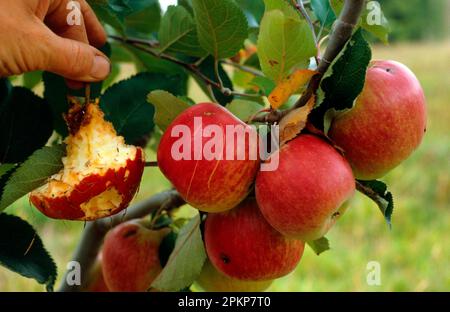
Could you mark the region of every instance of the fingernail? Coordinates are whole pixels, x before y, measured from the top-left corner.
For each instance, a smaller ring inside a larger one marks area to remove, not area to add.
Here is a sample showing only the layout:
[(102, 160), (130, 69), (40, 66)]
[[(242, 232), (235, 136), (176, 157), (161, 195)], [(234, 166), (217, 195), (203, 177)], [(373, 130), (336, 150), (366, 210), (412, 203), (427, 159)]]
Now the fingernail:
[(97, 79), (103, 79), (107, 77), (109, 75), (111, 66), (109, 60), (102, 56), (95, 56), (92, 68), (90, 74), (92, 78)]

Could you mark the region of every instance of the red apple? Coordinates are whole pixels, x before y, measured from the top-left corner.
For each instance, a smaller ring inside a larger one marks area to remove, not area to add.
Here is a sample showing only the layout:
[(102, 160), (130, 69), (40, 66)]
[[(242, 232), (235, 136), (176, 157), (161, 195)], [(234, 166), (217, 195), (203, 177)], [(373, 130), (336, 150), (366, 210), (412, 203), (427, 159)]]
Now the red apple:
[(196, 284), (205, 291), (210, 292), (259, 292), (264, 291), (272, 284), (272, 280), (254, 281), (249, 281), (241, 280), (229, 277), (221, 273), (216, 269), (214, 267), (208, 259), (203, 267), (200, 275), (196, 281)]
[(204, 237), (208, 256), (211, 262), (217, 270), (226, 275), (235, 279), (255, 281), (268, 281), (286, 275), (295, 269), (303, 254), (304, 246), (303, 241), (286, 238), (269, 225), (262, 215), (254, 199), (247, 199), (234, 209), (226, 212), (208, 214), (205, 224)]
[(279, 165), (276, 171), (262, 171), (258, 173), (256, 181), (256, 198), (262, 213), (268, 222), (277, 230), (288, 237), (296, 238), (306, 241), (314, 240), (324, 236), (336, 220), (343, 212), (340, 208), (344, 202), (352, 196), (355, 190), (355, 183), (351, 168), (343, 156), (325, 141), (315, 136), (303, 134), (288, 143), (270, 157), (279, 157)]
[(104, 120), (104, 115), (97, 104), (91, 103), (85, 106), (75, 104), (70, 110), (66, 118), (70, 131), (70, 136), (66, 139), (67, 147), (67, 156), (63, 158), (64, 168), (58, 173), (49, 178), (45, 185), (37, 189), (30, 194), (30, 201), (43, 213), (50, 218), (73, 220), (94, 220), (115, 214), (126, 208), (136, 193), (140, 183), (145, 163), (144, 151), (139, 147), (126, 145), (123, 137), (117, 135), (112, 124)]
[(329, 134), (335, 143), (342, 148), (353, 169), (356, 178), (363, 180), (372, 180), (382, 177), (406, 159), (420, 145), (426, 129), (426, 106), (424, 93), (419, 82), (413, 73), (404, 65), (394, 61), (373, 61), (368, 69), (364, 89), (357, 99), (354, 108), (339, 115), (332, 123)]
[[(187, 203), (202, 211), (211, 212), (219, 212), (231, 209), (237, 205), (246, 197), (249, 192), (259, 166), (257, 133), (255, 129), (244, 123), (220, 105), (209, 103), (205, 103), (192, 106), (177, 117), (164, 133), (159, 145), (157, 158), (159, 167), (163, 173), (171, 182)], [(234, 129), (241, 130), (236, 133), (230, 131)], [(213, 144), (218, 141), (218, 145)]]
[(100, 255), (91, 270), (89, 274), (89, 279), (83, 291), (90, 292), (109, 292), (109, 290), (105, 282), (102, 270), (102, 256)]
[(159, 248), (163, 238), (171, 231), (167, 228), (156, 231), (148, 229), (144, 226), (142, 221), (135, 221), (125, 222), (115, 228), (106, 235), (102, 252), (103, 254), (103, 273), (106, 284), (111, 291), (145, 292), (149, 289), (154, 279), (158, 276), (162, 269), (159, 256)]

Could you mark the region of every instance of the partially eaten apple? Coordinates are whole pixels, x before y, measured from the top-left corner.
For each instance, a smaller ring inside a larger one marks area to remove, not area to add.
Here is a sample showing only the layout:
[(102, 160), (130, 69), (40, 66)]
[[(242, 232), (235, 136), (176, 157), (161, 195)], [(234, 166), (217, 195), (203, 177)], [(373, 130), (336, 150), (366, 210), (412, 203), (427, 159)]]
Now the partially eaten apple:
[(60, 172), (50, 177), (46, 184), (30, 193), (30, 201), (46, 216), (57, 219), (76, 220), (94, 220), (115, 214), (126, 208), (135, 195), (139, 186), (145, 165), (145, 158), (143, 150), (139, 147), (126, 145), (123, 137), (118, 136), (112, 124), (104, 120), (104, 115), (97, 102), (84, 105), (74, 103), (65, 117), (70, 133), (66, 140), (67, 155), (62, 159), (64, 167)]

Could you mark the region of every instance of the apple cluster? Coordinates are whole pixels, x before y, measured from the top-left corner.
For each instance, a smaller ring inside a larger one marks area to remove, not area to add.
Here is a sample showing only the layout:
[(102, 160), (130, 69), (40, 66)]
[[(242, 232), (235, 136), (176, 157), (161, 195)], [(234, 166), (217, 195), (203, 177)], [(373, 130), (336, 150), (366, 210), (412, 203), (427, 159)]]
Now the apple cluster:
[[(182, 125), (188, 127), (195, 133), (193, 121), (194, 117), (202, 117), (205, 125), (211, 124), (224, 128), (232, 124), (247, 127), (248, 132), (256, 130), (238, 119), (218, 104), (206, 103), (194, 105), (176, 118), (163, 135), (158, 150), (158, 166), (188, 204), (207, 213), (203, 236), (209, 261), (199, 281), (207, 290), (229, 290), (229, 286), (220, 287), (215, 280), (227, 285), (226, 279), (235, 280), (236, 290), (263, 289), (272, 281), (293, 271), (302, 257), (305, 243), (323, 237), (343, 214), (349, 200), (355, 192), (355, 179), (370, 180), (381, 178), (407, 158), (419, 145), (426, 129), (426, 109), (424, 93), (416, 77), (406, 66), (394, 61), (372, 61), (368, 69), (364, 89), (356, 100), (353, 108), (337, 115), (333, 120), (327, 138), (304, 132), (278, 149), (271, 157), (279, 157), (279, 167), (274, 171), (259, 171), (261, 160), (243, 159), (226, 160), (188, 159), (173, 159), (171, 152), (176, 140), (171, 134), (173, 128)], [(232, 149), (236, 146), (227, 146), (225, 141), (223, 151)], [(203, 144), (211, 138), (204, 136)]]
[[(245, 128), (247, 134), (257, 130), (243, 122), (221, 106), (211, 103), (197, 104), (184, 111), (170, 125), (161, 139), (158, 151), (158, 165), (186, 202), (206, 214), (203, 230), (203, 238), (208, 258), (196, 282), (198, 286), (207, 291), (262, 291), (268, 288), (274, 280), (291, 273), (302, 259), (305, 243), (323, 237), (344, 213), (355, 190), (355, 179), (368, 180), (380, 178), (407, 158), (420, 144), (426, 128), (426, 109), (423, 91), (414, 74), (404, 65), (391, 61), (373, 61), (368, 69), (365, 86), (352, 109), (341, 113), (332, 122), (327, 138), (305, 131), (279, 148), (268, 158), (203, 159), (194, 157), (195, 150), (188, 151), (194, 156), (186, 160), (172, 156), (177, 140), (172, 131), (177, 126), (189, 127), (192, 141), (196, 140), (195, 117), (202, 117), (203, 124), (224, 128), (237, 125)], [(159, 253), (161, 243), (170, 230), (166, 228), (155, 230), (144, 220), (135, 220), (118, 225), (107, 234), (89, 289), (100, 291), (146, 291), (162, 269)], [(278, 167), (271, 171), (260, 170), (261, 163), (270, 161), (270, 157), (278, 157)], [(235, 150), (236, 146), (225, 140), (223, 151)], [(201, 143), (207, 143), (210, 137), (204, 136)], [(249, 156), (249, 144), (244, 151)]]

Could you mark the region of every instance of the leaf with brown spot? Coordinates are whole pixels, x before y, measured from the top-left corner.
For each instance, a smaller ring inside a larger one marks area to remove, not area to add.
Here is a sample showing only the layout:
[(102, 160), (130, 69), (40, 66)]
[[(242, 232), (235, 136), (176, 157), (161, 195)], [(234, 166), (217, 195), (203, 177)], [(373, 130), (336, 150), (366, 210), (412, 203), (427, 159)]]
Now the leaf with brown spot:
[(300, 91), (301, 88), (307, 84), (310, 80), (317, 72), (310, 70), (297, 70), (279, 83), (271, 93), (268, 98), (271, 106), (273, 109), (277, 109), (281, 106), (294, 94)]
[(312, 96), (305, 106), (296, 109), (292, 111), (284, 117), (281, 121), (279, 126), (280, 128), (280, 146), (284, 145), (287, 142), (293, 139), (305, 128), (307, 121), (309, 115), (315, 105), (315, 96)]

